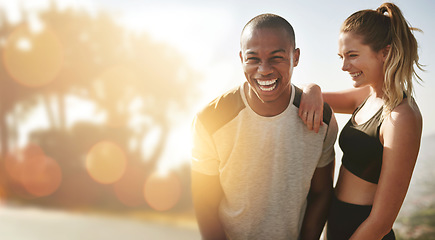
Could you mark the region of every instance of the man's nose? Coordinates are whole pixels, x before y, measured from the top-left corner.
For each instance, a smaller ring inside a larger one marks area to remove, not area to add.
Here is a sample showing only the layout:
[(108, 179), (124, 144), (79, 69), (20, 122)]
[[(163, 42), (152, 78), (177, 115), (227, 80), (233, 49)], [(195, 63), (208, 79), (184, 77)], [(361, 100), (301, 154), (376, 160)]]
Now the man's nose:
[(266, 60), (265, 62), (261, 62), (258, 68), (258, 73), (262, 74), (263, 75), (267, 75), (273, 72), (273, 69), (271, 65)]

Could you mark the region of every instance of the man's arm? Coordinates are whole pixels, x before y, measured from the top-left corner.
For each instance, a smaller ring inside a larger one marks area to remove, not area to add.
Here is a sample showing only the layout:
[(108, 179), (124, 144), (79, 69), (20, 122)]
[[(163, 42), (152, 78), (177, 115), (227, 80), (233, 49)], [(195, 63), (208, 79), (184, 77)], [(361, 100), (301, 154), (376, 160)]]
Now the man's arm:
[(332, 197), (333, 191), (333, 181), (335, 160), (326, 166), (321, 168), (317, 168), (313, 176), (311, 183), (311, 187), (309, 192), (307, 201), (308, 201), (307, 207), (301, 231), (301, 240), (319, 239), (326, 221)]
[(203, 240), (225, 240), (226, 236), (219, 218), (218, 211), (219, 205), (223, 197), (223, 193), (218, 175), (211, 176), (192, 171), (192, 192), (193, 202), (198, 224), (201, 234)]

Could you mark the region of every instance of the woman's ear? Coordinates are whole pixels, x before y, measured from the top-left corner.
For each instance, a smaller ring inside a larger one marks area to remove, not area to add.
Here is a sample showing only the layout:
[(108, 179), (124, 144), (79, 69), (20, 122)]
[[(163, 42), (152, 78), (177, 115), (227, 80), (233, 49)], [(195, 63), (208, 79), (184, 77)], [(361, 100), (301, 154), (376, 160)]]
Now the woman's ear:
[(381, 50), (382, 52), (383, 61), (385, 62), (385, 61), (388, 56), (391, 49), (391, 45), (387, 45), (386, 47)]

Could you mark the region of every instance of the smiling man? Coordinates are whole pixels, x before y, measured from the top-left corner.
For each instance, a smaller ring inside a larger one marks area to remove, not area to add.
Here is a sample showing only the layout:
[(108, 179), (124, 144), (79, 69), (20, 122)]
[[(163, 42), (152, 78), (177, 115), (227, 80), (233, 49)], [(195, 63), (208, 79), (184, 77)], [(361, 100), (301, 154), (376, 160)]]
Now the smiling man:
[(292, 74), (299, 61), (300, 50), (295, 47), (295, 38), (292, 26), (282, 17), (271, 14), (263, 14), (254, 18), (247, 23), (242, 32), (240, 57), (247, 82), (225, 93), (213, 101), (196, 115), (193, 125), (194, 146), (192, 152), (192, 195), (199, 227), (203, 239), (319, 239), (325, 222), (332, 193), (334, 161), (334, 144), (337, 132), (337, 124), (329, 106), (324, 106), (324, 123), (320, 128), (319, 133), (310, 132), (298, 115), (299, 106), (302, 91), (290, 83)]

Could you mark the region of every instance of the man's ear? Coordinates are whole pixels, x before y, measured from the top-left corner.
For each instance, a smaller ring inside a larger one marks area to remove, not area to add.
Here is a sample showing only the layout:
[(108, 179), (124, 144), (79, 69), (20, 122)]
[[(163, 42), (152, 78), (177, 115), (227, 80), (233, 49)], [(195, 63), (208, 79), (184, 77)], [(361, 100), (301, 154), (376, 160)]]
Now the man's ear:
[(293, 55), (294, 67), (296, 67), (298, 65), (300, 56), (300, 49), (298, 48), (297, 47), (294, 51)]
[(240, 59), (243, 64), (243, 61), (242, 52), (240, 50), (239, 55)]

